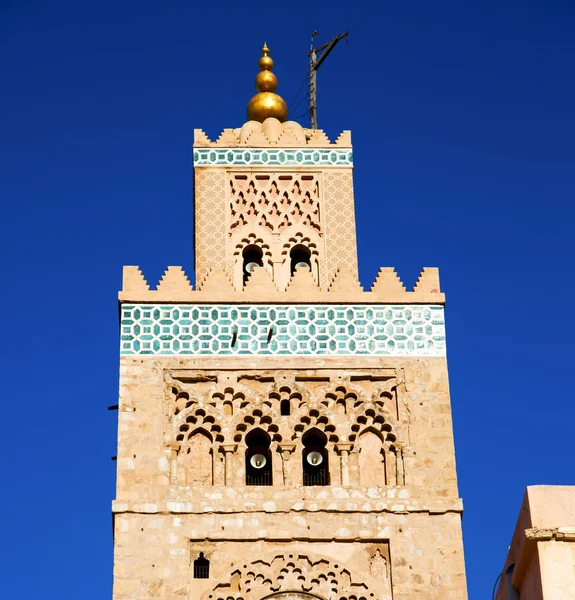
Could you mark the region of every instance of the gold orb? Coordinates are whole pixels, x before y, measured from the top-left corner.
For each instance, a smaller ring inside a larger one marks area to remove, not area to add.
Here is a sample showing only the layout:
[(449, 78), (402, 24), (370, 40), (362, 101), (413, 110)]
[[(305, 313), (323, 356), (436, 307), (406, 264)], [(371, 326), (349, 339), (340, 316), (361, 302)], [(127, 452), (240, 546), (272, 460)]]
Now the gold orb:
[(274, 65), (274, 62), (272, 58), (268, 56), (263, 56), (259, 59), (258, 63), (259, 67), (262, 71), (265, 70), (272, 70)]
[(252, 97), (248, 104), (247, 111), (247, 116), (249, 121), (256, 121), (261, 122), (270, 117), (276, 118), (281, 122), (287, 121), (288, 111), (286, 102), (277, 94), (270, 92), (261, 92)]
[(255, 88), (260, 92), (274, 92), (278, 86), (277, 77), (270, 71), (261, 71), (256, 77)]

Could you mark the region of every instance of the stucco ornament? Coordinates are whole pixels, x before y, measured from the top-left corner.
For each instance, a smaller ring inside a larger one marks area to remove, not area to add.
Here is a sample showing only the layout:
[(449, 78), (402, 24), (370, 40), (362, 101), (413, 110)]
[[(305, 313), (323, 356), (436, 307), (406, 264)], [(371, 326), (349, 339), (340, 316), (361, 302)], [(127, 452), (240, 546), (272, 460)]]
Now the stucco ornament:
[(311, 555), (307, 551), (301, 552), (294, 551), (290, 553), (274, 553), (250, 562), (242, 563), (234, 568), (219, 581), (213, 590), (204, 595), (203, 600), (228, 600), (232, 599), (260, 600), (272, 597), (283, 600), (309, 600), (316, 598), (327, 600), (391, 600), (391, 595), (385, 590), (371, 589), (366, 580), (371, 577), (354, 574), (342, 564), (324, 557)]

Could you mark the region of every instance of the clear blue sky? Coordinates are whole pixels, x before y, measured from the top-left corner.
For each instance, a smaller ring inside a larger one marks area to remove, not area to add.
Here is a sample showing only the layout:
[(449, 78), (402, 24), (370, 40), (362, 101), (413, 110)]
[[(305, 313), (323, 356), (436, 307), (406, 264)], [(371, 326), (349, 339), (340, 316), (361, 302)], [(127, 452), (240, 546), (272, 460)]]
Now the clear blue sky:
[(210, 136), (243, 123), (263, 40), (270, 46), (282, 95), (290, 103), (304, 78), (310, 33), (317, 28), (320, 43), (349, 28), (349, 44), (341, 43), (319, 72), (319, 123), (332, 138), (343, 129), (352, 129), (361, 280), (369, 288), (380, 266), (394, 266), (410, 288), (422, 266), (439, 266), (448, 302), (448, 351), (460, 489), (465, 504), (464, 531), (470, 598), (488, 598), (503, 561), (526, 484), (573, 484), (573, 342), (575, 151), (575, 6), (571, 0), (355, 2), (165, 2), (100, 0), (96, 2), (3, 0), (0, 5), (0, 176), (2, 269), (2, 456), (2, 598), (100, 600), (111, 596), (112, 554), (110, 502), (114, 495), (116, 416), (105, 408), (117, 402), (118, 334), (116, 297), (123, 264), (139, 264), (154, 285), (167, 265), (180, 265), (192, 272), (191, 130), (202, 127)]

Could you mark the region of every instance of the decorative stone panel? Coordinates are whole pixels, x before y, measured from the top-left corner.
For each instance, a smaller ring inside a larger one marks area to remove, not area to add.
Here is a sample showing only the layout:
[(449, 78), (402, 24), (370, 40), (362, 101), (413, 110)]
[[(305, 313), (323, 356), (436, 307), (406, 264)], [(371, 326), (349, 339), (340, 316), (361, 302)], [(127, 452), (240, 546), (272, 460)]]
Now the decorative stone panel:
[[(377, 571), (376, 576), (352, 573), (342, 561), (336, 561), (301, 551), (290, 553), (277, 553), (241, 563), (219, 581), (215, 589), (211, 590), (203, 596), (203, 600), (226, 600), (231, 599), (257, 600), (272, 596), (278, 600), (315, 600), (319, 598), (327, 598), (331, 600), (392, 600), (387, 558), (383, 557), (380, 550), (379, 558), (386, 566)], [(385, 554), (386, 542), (380, 542)]]
[(225, 193), (226, 175), (223, 170), (208, 170), (196, 169), (195, 174), (195, 267), (197, 281), (203, 280), (210, 268), (225, 267), (226, 232), (225, 227)]
[(244, 173), (235, 171), (229, 174), (230, 210), (230, 233), (245, 226), (259, 226), (274, 233), (281, 232), (293, 225), (306, 226), (321, 233), (319, 177), (314, 172), (294, 173)]
[(326, 171), (323, 176), (324, 190), (325, 231), (327, 267), (328, 277), (331, 282), (338, 268), (345, 268), (357, 277), (358, 271), (355, 221), (353, 191), (353, 181), (351, 171)]

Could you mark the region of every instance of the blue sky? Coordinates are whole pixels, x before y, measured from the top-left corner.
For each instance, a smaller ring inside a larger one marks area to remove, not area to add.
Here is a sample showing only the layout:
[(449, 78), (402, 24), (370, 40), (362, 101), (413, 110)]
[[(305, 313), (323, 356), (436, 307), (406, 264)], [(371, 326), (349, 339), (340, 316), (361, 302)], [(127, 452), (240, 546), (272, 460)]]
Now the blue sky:
[(332, 138), (345, 128), (353, 131), (360, 279), (369, 288), (380, 266), (395, 266), (408, 287), (413, 285), (422, 266), (438, 266), (447, 298), (448, 350), (460, 491), (465, 503), (464, 532), (470, 599), (487, 598), (503, 562), (526, 484), (573, 484), (573, 392), (571, 388), (574, 329), (573, 220), (575, 189), (575, 6), (570, 0), (526, 1), (293, 2), (289, 3), (101, 1), (95, 2), (4, 0), (0, 5), (0, 141), (1, 255), (3, 263), (2, 391), (4, 424), (0, 445), (5, 461), (0, 507), (4, 516), (0, 596), (66, 600), (111, 598), (112, 552), (110, 502), (114, 495), (116, 416), (105, 408), (117, 402), (118, 336), (116, 296), (123, 264), (138, 264), (153, 285), (168, 265), (180, 265), (192, 273), (191, 131), (201, 127), (211, 136), (245, 122), (245, 107), (252, 94), (261, 44), (266, 39), (276, 64), (280, 92), (290, 104), (304, 79), (310, 33), (316, 28), (319, 43), (349, 28), (349, 44), (341, 43), (319, 71), (319, 124)]

